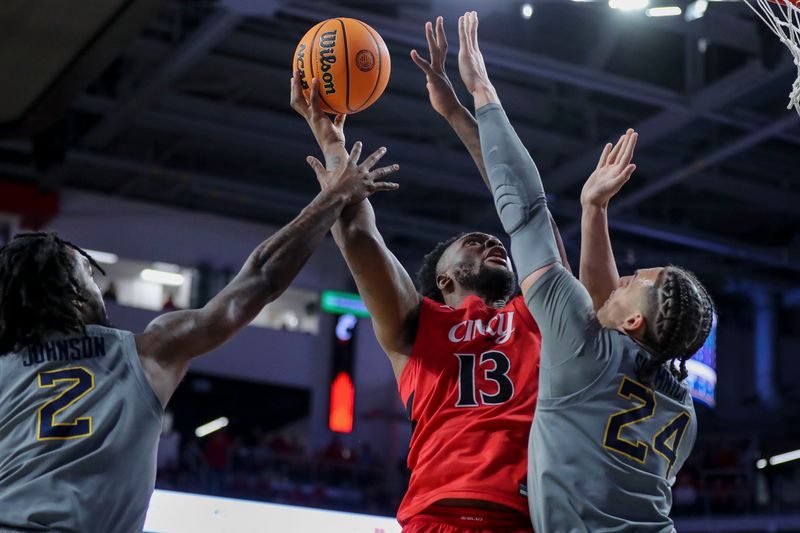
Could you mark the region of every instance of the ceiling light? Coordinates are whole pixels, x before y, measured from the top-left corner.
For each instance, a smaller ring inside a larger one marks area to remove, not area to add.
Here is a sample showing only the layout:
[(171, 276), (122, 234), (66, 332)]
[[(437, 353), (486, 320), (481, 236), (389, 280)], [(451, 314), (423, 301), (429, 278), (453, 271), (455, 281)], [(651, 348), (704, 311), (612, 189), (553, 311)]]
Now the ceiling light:
[(199, 438), (204, 437), (218, 430), (228, 426), (229, 420), (225, 417), (221, 417), (200, 426), (195, 430), (195, 435)]
[(633, 11), (645, 9), (649, 4), (649, 0), (609, 0), (608, 5), (613, 9), (617, 9), (623, 11)]
[(659, 17), (674, 16), (678, 16), (682, 14), (682, 9), (678, 6), (669, 6), (665, 7), (656, 7), (645, 10), (645, 14), (649, 17)]
[(773, 456), (769, 458), (769, 465), (776, 465), (799, 459), (800, 459), (800, 449)]
[(696, 0), (688, 5), (685, 12), (685, 20), (690, 21), (696, 20), (704, 16), (708, 6), (708, 0)]
[(184, 282), (184, 276), (180, 274), (176, 273), (152, 269), (143, 269), (140, 276), (143, 280), (170, 286), (181, 286)]
[(534, 10), (532, 4), (528, 3), (524, 3), (521, 7), (521, 16), (525, 19), (529, 19), (532, 17)]

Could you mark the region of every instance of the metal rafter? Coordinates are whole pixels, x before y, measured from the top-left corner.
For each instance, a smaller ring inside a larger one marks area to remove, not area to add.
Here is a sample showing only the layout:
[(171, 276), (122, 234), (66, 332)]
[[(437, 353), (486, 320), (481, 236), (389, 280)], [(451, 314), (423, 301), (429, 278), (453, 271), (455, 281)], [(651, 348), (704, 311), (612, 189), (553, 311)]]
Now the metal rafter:
[(241, 18), (239, 14), (224, 8), (214, 13), (181, 44), (164, 62), (160, 64), (150, 76), (108, 116), (84, 137), (84, 144), (91, 147), (102, 147), (109, 143), (139, 111), (143, 109), (165, 89), (198, 61), (205, 57), (210, 49), (214, 46), (236, 26)]
[[(636, 148), (640, 150), (669, 136), (706, 114), (715, 112), (734, 102), (745, 95), (789, 73), (794, 68), (789, 61), (770, 72), (756, 62), (750, 62), (740, 69), (699, 91), (693, 99), (690, 108), (683, 110), (667, 110), (659, 113), (631, 126), (639, 132), (639, 140)], [(583, 181), (597, 162), (602, 146), (592, 143), (582, 154), (572, 159), (567, 163), (544, 176), (549, 193), (558, 194)]]
[[(672, 109), (686, 109), (686, 103), (682, 96), (674, 91), (628, 78), (569, 63), (491, 43), (482, 43), (481, 47), (488, 67), (532, 77), (540, 77), (566, 83), (583, 88), (620, 97), (661, 108)], [(403, 44), (411, 48), (418, 48), (424, 45), (424, 36), (419, 25), (333, 4), (311, 4), (302, 2), (283, 5), (278, 11), (282, 14), (314, 21), (328, 17), (347, 16), (357, 18), (368, 17), (380, 30), (382, 36), (387, 40)], [(449, 56), (457, 58), (458, 46), (451, 46), (448, 52)]]
[[(661, 178), (651, 180), (644, 186), (613, 201), (607, 211), (611, 221), (616, 214), (628, 208), (639, 204), (645, 200), (674, 185), (753, 146), (790, 127), (800, 124), (800, 120), (795, 113), (788, 113), (762, 129), (749, 133), (722, 147), (709, 152), (692, 163), (676, 170)], [(580, 222), (576, 223), (563, 230), (564, 238), (569, 239), (577, 235), (580, 231)]]

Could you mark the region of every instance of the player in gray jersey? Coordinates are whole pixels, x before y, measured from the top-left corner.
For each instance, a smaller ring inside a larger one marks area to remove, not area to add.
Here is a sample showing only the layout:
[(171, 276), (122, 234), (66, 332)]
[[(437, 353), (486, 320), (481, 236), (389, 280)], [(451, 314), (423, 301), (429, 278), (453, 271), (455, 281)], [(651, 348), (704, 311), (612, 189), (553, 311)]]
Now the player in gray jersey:
[(696, 421), (691, 398), (681, 381), (686, 375), (684, 362), (700, 348), (711, 330), (713, 302), (697, 278), (675, 266), (638, 270), (635, 275), (618, 278), (605, 222), (605, 206), (636, 169), (630, 163), (637, 136), (631, 129), (615, 147), (606, 146), (596, 170), (585, 189), (581, 272), (590, 291), (561, 266), (550, 226), (543, 185), (532, 160), (509, 123), (487, 75), (477, 40), (477, 15), (472, 11), (459, 20), (460, 49), (459, 62), (461, 77), (474, 99), (482, 149), (498, 213), (511, 241), (511, 250), (528, 306), (537, 319), (542, 335), (539, 399), (529, 442), (529, 505), (537, 533), (598, 531), (671, 532), (675, 529), (668, 515), (671, 504), (671, 482), (692, 448), (696, 432)]
[(0, 249), (0, 506), (0, 531), (56, 531), (60, 533), (131, 533), (142, 529), (156, 474), (156, 454), (163, 410), (185, 373), (191, 359), (215, 349), (252, 320), (264, 306), (283, 292), (347, 205), (360, 202), (374, 192), (395, 189), (397, 184), (378, 181), (398, 169), (397, 165), (371, 170), (386, 150), (379, 150), (358, 166), (361, 144), (357, 142), (346, 164), (328, 174), (322, 191), (296, 218), (257, 247), (232, 282), (200, 309), (176, 311), (159, 316), (139, 335), (109, 327), (102, 296), (92, 276), (92, 269), (101, 269), (83, 250), (51, 233), (22, 234)]

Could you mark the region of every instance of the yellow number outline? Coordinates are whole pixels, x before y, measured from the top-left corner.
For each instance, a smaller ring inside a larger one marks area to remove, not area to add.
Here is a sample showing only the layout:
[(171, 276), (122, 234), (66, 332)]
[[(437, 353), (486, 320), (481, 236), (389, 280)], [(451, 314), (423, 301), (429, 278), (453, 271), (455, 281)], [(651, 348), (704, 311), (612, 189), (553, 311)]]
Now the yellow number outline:
[[(674, 417), (655, 434), (651, 445), (654, 451), (666, 459), (668, 463), (667, 476), (677, 459), (677, 452), (681, 442), (691, 421), (691, 416), (685, 410)], [(687, 421), (682, 428), (676, 427), (668, 438), (664, 440), (664, 447), (668, 449), (671, 453), (675, 454), (675, 459), (671, 460), (665, 454), (660, 451), (656, 445), (660, 435), (672, 426), (680, 417), (686, 417)], [(671, 438), (673, 441), (673, 448), (669, 447), (668, 442)]]
[[(76, 418), (73, 422), (57, 423), (55, 419), (57, 415), (76, 403), (94, 389), (94, 375), (91, 371), (84, 367), (77, 366), (42, 372), (38, 373), (38, 384), (39, 388), (52, 388), (61, 383), (66, 382), (71, 382), (71, 386), (66, 387), (63, 391), (54, 398), (44, 403), (37, 411), (37, 441), (58, 440), (70, 440), (88, 437), (92, 435), (93, 431), (93, 421), (91, 416)], [(49, 384), (42, 383), (42, 376), (48, 374), (57, 374), (69, 370), (81, 370), (87, 373), (91, 379), (91, 384), (86, 390), (67, 404), (53, 412), (50, 417), (50, 426), (54, 428), (57, 427), (77, 427), (79, 423), (88, 421), (89, 429), (87, 433), (65, 437), (42, 437), (42, 411), (52, 404), (59, 401), (68, 393), (81, 383), (81, 379), (72, 377), (66, 378), (56, 378)]]
[[(643, 422), (654, 417), (657, 405), (657, 399), (652, 389), (624, 375), (617, 392), (617, 396), (630, 401), (633, 397), (641, 403), (629, 409), (617, 412), (609, 416), (604, 433), (603, 442), (603, 447), (606, 449), (633, 459), (641, 464), (645, 464), (650, 447), (648, 443), (644, 441), (638, 440), (635, 443), (620, 436), (623, 430), (626, 426)], [(615, 437), (617, 440), (625, 443), (637, 449), (644, 447), (644, 454), (642, 460), (619, 449), (606, 445), (608, 438), (608, 434), (612, 421), (617, 417), (622, 416), (647, 406), (648, 400), (634, 393), (626, 395), (622, 391), (626, 381), (629, 381), (642, 388), (649, 394), (653, 401), (652, 408), (649, 415), (644, 417), (629, 421), (621, 424), (618, 428)]]

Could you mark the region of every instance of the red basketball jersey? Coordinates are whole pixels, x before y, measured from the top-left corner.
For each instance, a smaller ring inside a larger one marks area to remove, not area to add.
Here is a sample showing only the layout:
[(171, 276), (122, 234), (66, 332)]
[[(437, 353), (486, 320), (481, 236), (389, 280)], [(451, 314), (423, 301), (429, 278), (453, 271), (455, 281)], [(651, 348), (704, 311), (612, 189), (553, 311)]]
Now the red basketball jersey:
[(527, 468), (527, 444), (537, 399), (541, 338), (540, 333), (521, 296), (513, 299), (502, 310), (489, 307), (478, 296), (469, 296), (458, 310), (424, 297), (421, 304), (417, 336), (410, 358), (399, 380), (399, 390), (413, 427), (407, 464), (411, 472), (408, 490), (399, 508), (398, 519), (401, 524), (439, 500), (452, 498), (482, 500), (504, 505), (528, 514), (527, 492), (525, 488)]

